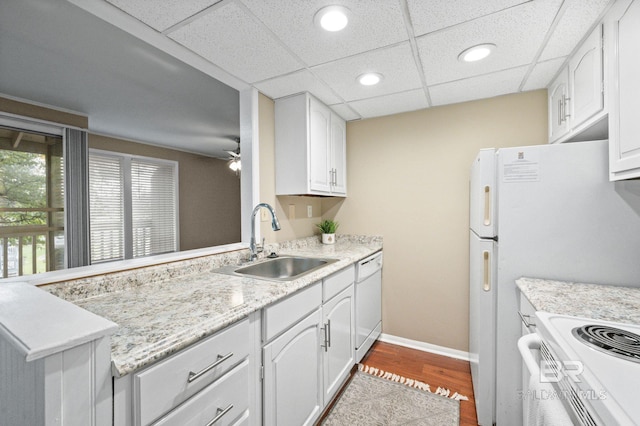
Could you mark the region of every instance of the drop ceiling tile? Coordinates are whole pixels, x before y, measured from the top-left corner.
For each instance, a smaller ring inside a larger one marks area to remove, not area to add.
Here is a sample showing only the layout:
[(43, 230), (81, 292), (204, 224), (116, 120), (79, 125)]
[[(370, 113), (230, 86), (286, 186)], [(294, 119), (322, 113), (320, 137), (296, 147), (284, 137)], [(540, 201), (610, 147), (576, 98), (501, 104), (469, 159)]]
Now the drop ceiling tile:
[[(335, 90), (338, 95), (346, 101), (351, 101), (375, 97), (397, 92), (420, 88), (422, 85), (409, 42), (405, 42), (394, 46), (367, 52), (311, 68), (313, 72)], [(355, 79), (364, 72), (374, 72), (381, 73), (384, 77), (380, 83), (374, 86), (362, 86)]]
[[(558, 10), (561, 0), (537, 0), (494, 14), (441, 31), (417, 38), (417, 46), (428, 86), (511, 68), (530, 63), (535, 57)], [(462, 51), (470, 47), (482, 43), (492, 43), (497, 46), (492, 55), (481, 61), (470, 63), (461, 62), (457, 58)]]
[[(309, 66), (316, 65), (406, 40), (408, 36), (404, 23), (402, 11), (399, 0), (313, 0), (309, 1), (291, 0), (241, 0), (249, 9), (300, 58)], [(349, 25), (342, 31), (331, 33), (314, 26), (314, 16), (320, 8), (337, 3), (349, 9), (350, 15)]]
[(543, 52), (540, 59), (545, 60), (569, 55), (572, 51), (586, 34), (598, 17), (607, 6), (610, 0), (567, 0), (568, 4), (567, 8), (556, 27)]
[(557, 58), (547, 61), (537, 63), (532, 72), (526, 81), (523, 87), (523, 91), (533, 90), (547, 87), (566, 59), (566, 57), (560, 57), (562, 58)]
[(254, 85), (259, 91), (273, 99), (279, 98), (297, 93), (308, 91), (326, 104), (336, 104), (342, 102), (340, 98), (334, 94), (332, 90), (309, 71), (305, 69), (289, 74), (277, 77), (257, 83)]
[(361, 118), (361, 116), (355, 112), (352, 108), (345, 104), (337, 104), (333, 105), (330, 105), (330, 108), (337, 114), (346, 121), (350, 121), (357, 120)]
[(528, 0), (486, 0), (482, 1), (474, 0), (440, 1), (407, 0), (415, 36), (420, 36), (441, 29), (462, 23), (494, 13), (530, 1)]
[(405, 92), (391, 94), (375, 98), (355, 101), (348, 104), (351, 107), (364, 118), (369, 118), (400, 113), (404, 112), (417, 110), (427, 108), (428, 106), (425, 94), (422, 89), (418, 89)]
[(218, 2), (220, 0), (192, 0), (188, 1), (176, 0), (106, 0), (110, 3), (160, 32), (166, 29), (208, 7)]
[(431, 98), (433, 106), (450, 104), (492, 97), (505, 94), (517, 92), (528, 67), (523, 66), (516, 68), (502, 71), (477, 77), (470, 78), (438, 85), (429, 88)]
[(231, 2), (219, 7), (215, 8), (209, 13), (170, 33), (169, 37), (182, 44), (230, 73), (247, 82), (251, 83), (294, 71), (301, 68), (301, 64), (274, 39), (268, 31), (254, 21), (244, 8), (240, 7), (235, 3)]

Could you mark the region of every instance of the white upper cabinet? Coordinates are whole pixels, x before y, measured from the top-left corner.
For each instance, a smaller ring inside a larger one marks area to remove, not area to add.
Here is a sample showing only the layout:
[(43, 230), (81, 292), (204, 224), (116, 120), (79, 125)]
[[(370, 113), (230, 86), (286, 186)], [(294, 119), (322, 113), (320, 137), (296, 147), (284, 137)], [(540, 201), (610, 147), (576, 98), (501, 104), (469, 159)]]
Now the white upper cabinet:
[(345, 121), (332, 112), (331, 127), (331, 164), (333, 181), (332, 188), (332, 192), (337, 195), (346, 195), (346, 125)]
[(346, 123), (329, 108), (308, 93), (293, 96), (277, 100), (275, 104), (275, 149), (276, 195), (309, 195), (346, 196)]
[(549, 98), (549, 143), (573, 140), (586, 140), (602, 138), (606, 138), (606, 126), (603, 126), (607, 112), (605, 107), (604, 94), (603, 30), (602, 25), (598, 25), (574, 54), (571, 58), (567, 66), (563, 68), (558, 76), (548, 88)]
[[(331, 193), (331, 184), (330, 173), (331, 167), (330, 154), (331, 122), (331, 113), (328, 108), (316, 101), (310, 98), (308, 103), (309, 113), (309, 135), (308, 139), (309, 155), (309, 190), (327, 193)], [(278, 140), (276, 135), (276, 144), (278, 144)]]
[(554, 142), (569, 133), (569, 128), (567, 122), (566, 107), (569, 90), (569, 81), (567, 69), (563, 69), (562, 71), (551, 84), (548, 89), (549, 105), (549, 120), (550, 142)]
[(569, 103), (571, 127), (576, 128), (604, 110), (604, 86), (602, 30), (602, 25), (598, 25), (571, 59), (568, 65), (570, 97)]
[(609, 69), (615, 83), (611, 85), (608, 95), (610, 106), (609, 126), (610, 136), (609, 146), (610, 174), (610, 180), (619, 180), (640, 177), (640, 121), (638, 117), (640, 106), (640, 1), (621, 0), (615, 3), (606, 19), (606, 23), (611, 29), (606, 33), (611, 35), (611, 43), (607, 45), (609, 53)]

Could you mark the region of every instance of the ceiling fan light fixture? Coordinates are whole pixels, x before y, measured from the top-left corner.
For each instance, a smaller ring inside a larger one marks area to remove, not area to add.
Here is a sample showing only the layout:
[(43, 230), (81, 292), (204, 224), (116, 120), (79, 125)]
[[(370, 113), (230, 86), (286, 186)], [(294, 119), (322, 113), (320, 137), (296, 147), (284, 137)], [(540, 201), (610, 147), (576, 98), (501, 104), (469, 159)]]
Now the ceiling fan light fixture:
[(368, 72), (370, 73), (365, 73), (358, 76), (357, 80), (361, 85), (368, 86), (376, 85), (377, 84), (384, 78), (382, 74), (373, 72)]
[(494, 44), (488, 43), (484, 43), (470, 47), (461, 52), (458, 56), (458, 60), (465, 62), (473, 62), (481, 60), (489, 56), (497, 46)]
[(235, 137), (235, 141), (238, 145), (235, 151), (225, 151), (230, 155), (228, 165), (229, 168), (239, 176), (239, 172), (241, 171), (241, 164), (240, 143), (240, 139)]
[(314, 21), (317, 26), (327, 31), (332, 32), (340, 31), (346, 27), (349, 21), (349, 10), (342, 6), (334, 5), (332, 6), (328, 6), (321, 9), (315, 14)]
[(241, 161), (238, 159), (234, 159), (229, 162), (229, 167), (232, 171), (237, 172), (241, 170)]

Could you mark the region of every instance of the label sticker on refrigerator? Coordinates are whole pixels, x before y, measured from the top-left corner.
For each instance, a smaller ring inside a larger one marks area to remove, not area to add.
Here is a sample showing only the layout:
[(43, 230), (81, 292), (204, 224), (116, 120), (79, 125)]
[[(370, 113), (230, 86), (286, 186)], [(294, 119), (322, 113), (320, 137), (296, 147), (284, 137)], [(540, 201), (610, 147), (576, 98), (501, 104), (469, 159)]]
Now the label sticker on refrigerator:
[(502, 152), (504, 156), (503, 177), (503, 182), (536, 182), (540, 180), (540, 170), (538, 158), (538, 153), (534, 151), (530, 152), (513, 150), (515, 151)]

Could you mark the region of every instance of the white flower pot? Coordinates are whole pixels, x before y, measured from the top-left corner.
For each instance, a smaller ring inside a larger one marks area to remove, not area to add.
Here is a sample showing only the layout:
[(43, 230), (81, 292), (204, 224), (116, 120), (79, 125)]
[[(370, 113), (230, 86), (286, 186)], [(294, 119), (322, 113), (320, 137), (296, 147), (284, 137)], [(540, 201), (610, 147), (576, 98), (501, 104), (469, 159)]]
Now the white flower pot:
[(323, 233), (322, 236), (322, 243), (325, 244), (335, 244), (336, 239), (336, 235), (335, 233), (331, 234), (327, 234)]

